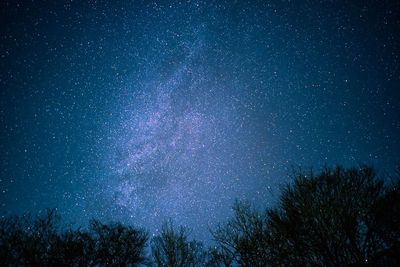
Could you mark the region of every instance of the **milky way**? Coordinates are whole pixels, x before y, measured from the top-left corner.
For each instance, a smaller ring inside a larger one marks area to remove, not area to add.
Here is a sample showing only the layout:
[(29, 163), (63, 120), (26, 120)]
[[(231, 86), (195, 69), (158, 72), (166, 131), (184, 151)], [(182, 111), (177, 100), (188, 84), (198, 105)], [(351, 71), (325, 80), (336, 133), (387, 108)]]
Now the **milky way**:
[(177, 224), (186, 225), (193, 229), (192, 235), (204, 241), (211, 241), (208, 229), (228, 219), (235, 199), (245, 200), (261, 209), (274, 204), (283, 185), (287, 183), (293, 170), (315, 168), (340, 164), (346, 167), (372, 163), (380, 172), (392, 172), (400, 163), (400, 135), (400, 63), (400, 5), (394, 1), (301, 1), (154, 1), (1, 1), (0, 5), (0, 152), (0, 215), (43, 212), (47, 208), (57, 208), (68, 226), (86, 226), (90, 218), (140, 225), (155, 233), (163, 221), (170, 218)]
[[(270, 188), (267, 178), (257, 190), (251, 177), (246, 177), (248, 158), (252, 158), (252, 164), (257, 164), (264, 159), (251, 156), (254, 151), (245, 151), (250, 144), (249, 137), (243, 129), (240, 96), (235, 90), (239, 85), (233, 81), (220, 81), (218, 77), (213, 77), (212, 65), (201, 59), (202, 55), (207, 53), (207, 46), (198, 46), (196, 41), (183, 61), (171, 70), (171, 74), (161, 78), (149, 77), (149, 81), (140, 87), (130, 86), (126, 89), (122, 106), (115, 109), (119, 117), (112, 126), (115, 130), (110, 138), (109, 149), (105, 163), (109, 168), (113, 186), (104, 193), (113, 195), (105, 199), (113, 199), (115, 207), (111, 213), (120, 215), (122, 219), (133, 213), (133, 220), (143, 222), (158, 227), (161, 221), (169, 218), (178, 219), (181, 224), (189, 225), (196, 224), (199, 230), (206, 232), (216, 221), (216, 217), (228, 213), (235, 198), (243, 197), (244, 192), (263, 192)], [(268, 148), (259, 143), (258, 151)], [(105, 186), (109, 186), (111, 181), (107, 180)], [(250, 179), (241, 183), (240, 179)]]

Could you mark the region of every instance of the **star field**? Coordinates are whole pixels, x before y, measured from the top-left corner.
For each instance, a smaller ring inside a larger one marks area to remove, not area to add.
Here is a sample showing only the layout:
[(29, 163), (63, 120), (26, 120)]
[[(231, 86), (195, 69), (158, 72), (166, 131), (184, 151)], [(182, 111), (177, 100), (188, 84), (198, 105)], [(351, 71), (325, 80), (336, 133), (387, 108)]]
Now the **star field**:
[(246, 200), (260, 208), (273, 204), (281, 187), (289, 181), (288, 175), (295, 167), (320, 169), (324, 165), (340, 164), (346, 166), (373, 164), (380, 172), (391, 171), (400, 163), (400, 71), (399, 67), (400, 53), (400, 5), (394, 1), (369, 1), (361, 4), (351, 1), (195, 1), (31, 1), (2, 1), (0, 11), (0, 118), (1, 122), (0, 215), (41, 212), (47, 208), (57, 208), (68, 225), (85, 225), (91, 217), (144, 226), (154, 233), (166, 219), (171, 218), (178, 224), (191, 226), (195, 237), (205, 240), (211, 238), (207, 230), (231, 216), (231, 207), (235, 199)]

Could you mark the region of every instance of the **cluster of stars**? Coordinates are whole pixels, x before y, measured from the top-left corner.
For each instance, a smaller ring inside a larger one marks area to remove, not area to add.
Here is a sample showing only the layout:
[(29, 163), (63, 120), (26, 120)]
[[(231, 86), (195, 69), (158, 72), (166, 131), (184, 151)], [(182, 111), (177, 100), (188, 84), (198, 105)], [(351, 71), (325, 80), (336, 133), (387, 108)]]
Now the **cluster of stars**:
[(246, 200), (260, 208), (273, 203), (282, 184), (286, 183), (291, 169), (299, 167), (317, 169), (325, 165), (346, 165), (371, 164), (383, 171), (392, 171), (400, 163), (399, 46), (399, 5), (386, 1), (371, 1), (367, 3), (316, 1), (297, 3), (293, 1), (219, 1), (191, 0), (165, 4), (160, 1), (56, 1), (52, 4), (21, 1), (1, 1), (0, 56), (0, 151), (0, 216), (29, 211), (33, 213), (49, 208), (57, 208), (67, 223), (84, 226), (91, 217), (142, 225), (155, 232), (163, 221), (172, 218), (176, 223), (192, 226), (194, 236), (204, 240), (210, 239), (207, 229), (231, 216), (231, 206), (236, 198)]

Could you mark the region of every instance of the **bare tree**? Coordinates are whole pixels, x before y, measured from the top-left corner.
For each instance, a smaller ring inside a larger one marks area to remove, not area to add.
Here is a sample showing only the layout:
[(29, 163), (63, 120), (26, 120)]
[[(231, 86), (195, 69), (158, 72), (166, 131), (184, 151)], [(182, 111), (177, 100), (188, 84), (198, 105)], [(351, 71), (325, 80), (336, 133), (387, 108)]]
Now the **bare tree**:
[[(214, 253), (214, 258), (220, 259), (219, 266), (346, 266), (353, 265), (398, 266), (400, 262), (400, 200), (399, 185), (398, 181), (391, 186), (384, 186), (383, 181), (377, 178), (372, 168), (366, 167), (347, 169), (338, 167), (334, 169), (325, 169), (316, 176), (313, 172), (296, 174), (293, 181), (282, 193), (277, 206), (262, 213), (253, 210), (249, 205), (236, 203), (234, 207), (234, 217), (226, 224), (212, 232), (218, 246)], [(232, 263), (223, 260), (232, 259)]]
[(0, 245), (1, 257), (0, 262), (5, 266), (14, 266), (18, 265), (29, 266), (50, 266), (53, 252), (54, 245), (57, 242), (58, 236), (57, 232), (60, 219), (55, 209), (48, 209), (45, 214), (34, 218), (28, 215), (26, 215), (19, 217), (13, 217), (5, 218), (0, 221)]
[(210, 257), (215, 261), (219, 261), (219, 266), (232, 266), (236, 265), (245, 266), (265, 266), (269, 259), (270, 251), (270, 241), (267, 226), (265, 213), (259, 212), (251, 208), (249, 204), (236, 201), (233, 207), (234, 213), (234, 217), (224, 225), (220, 225), (216, 230), (212, 231), (213, 236), (218, 245), (217, 247), (211, 250)]
[(372, 168), (366, 167), (347, 169), (338, 167), (334, 169), (327, 168), (317, 174), (301, 172), (295, 175), (293, 181), (283, 191), (276, 206), (261, 212), (254, 209), (248, 204), (237, 202), (233, 206), (234, 216), (228, 222), (219, 226), (212, 233), (216, 244), (206, 252), (201, 242), (190, 240), (188, 228), (183, 227), (175, 228), (171, 221), (163, 224), (160, 233), (151, 240), (151, 260), (146, 257), (147, 231), (130, 226), (126, 226), (119, 223), (105, 224), (95, 220), (91, 221), (89, 229), (60, 230), (60, 218), (55, 210), (49, 210), (44, 214), (35, 217), (27, 216), (0, 218), (0, 266), (136, 266), (145, 264), (166, 267), (188, 267), (207, 266), (211, 267), (266, 266), (400, 266), (400, 170), (389, 186), (377, 178)]
[(64, 266), (94, 266), (95, 246), (95, 241), (91, 235), (87, 232), (79, 230), (68, 230), (61, 234), (54, 246), (52, 252), (52, 262), (51, 260), (53, 266), (59, 265)]
[(98, 221), (92, 221), (89, 231), (75, 230), (60, 231), (59, 224), (60, 219), (55, 210), (49, 210), (46, 214), (33, 219), (29, 216), (11, 217), (0, 220), (0, 266), (136, 266), (143, 263), (146, 263), (145, 248), (148, 237), (147, 233), (142, 230), (120, 224), (103, 224)]
[(103, 224), (95, 220), (91, 222), (91, 230), (95, 245), (95, 250), (94, 261), (95, 265), (106, 266), (136, 266), (145, 262), (145, 247), (148, 239), (148, 235), (145, 231), (128, 226), (123, 225), (118, 223), (114, 224)]
[(151, 245), (154, 264), (160, 267), (189, 267), (204, 266), (206, 255), (202, 243), (194, 240), (190, 241), (188, 239), (189, 234), (187, 228), (181, 227), (179, 229), (175, 229), (171, 221), (162, 225), (160, 234), (154, 237)]

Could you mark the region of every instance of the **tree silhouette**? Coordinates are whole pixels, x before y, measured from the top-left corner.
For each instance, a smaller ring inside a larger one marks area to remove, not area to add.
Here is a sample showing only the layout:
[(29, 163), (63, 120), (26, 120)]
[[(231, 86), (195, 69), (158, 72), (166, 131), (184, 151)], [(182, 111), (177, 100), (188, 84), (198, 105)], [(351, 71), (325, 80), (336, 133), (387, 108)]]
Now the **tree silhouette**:
[(380, 244), (380, 246), (374, 248), (378, 250), (375, 257), (376, 265), (390, 265), (395, 266), (400, 264), (400, 191), (400, 171), (397, 174), (396, 180), (386, 191), (384, 195), (374, 206), (374, 215), (373, 222), (374, 220), (375, 237)]
[(160, 267), (189, 267), (204, 266), (206, 257), (206, 254), (201, 243), (195, 240), (189, 241), (188, 238), (188, 232), (187, 228), (181, 227), (177, 230), (174, 227), (171, 221), (163, 224), (159, 235), (153, 238), (151, 247), (154, 264)]
[(195, 240), (189, 240), (189, 229), (184, 227), (174, 228), (171, 221), (163, 224), (160, 233), (151, 240), (151, 258), (146, 256), (147, 232), (141, 229), (116, 223), (104, 224), (96, 220), (91, 221), (88, 229), (61, 229), (59, 216), (55, 210), (49, 210), (41, 215), (34, 217), (28, 215), (7, 217), (0, 219), (0, 266), (128, 266), (151, 265), (167, 267), (188, 267), (207, 266), (211, 267), (258, 266), (400, 266), (400, 169), (390, 185), (385, 185), (383, 181), (377, 178), (373, 170), (368, 167), (345, 169), (338, 167), (334, 169), (327, 168), (317, 174), (301, 172), (295, 175), (293, 181), (283, 190), (276, 206), (259, 212), (246, 203), (236, 202), (233, 207), (234, 215), (228, 222), (217, 227), (212, 233), (216, 245), (204, 251), (202, 243)]
[(211, 232), (218, 245), (217, 248), (212, 249), (210, 256), (214, 261), (219, 262), (216, 266), (232, 266), (236, 265), (243, 266), (264, 266), (269, 261), (270, 255), (270, 241), (266, 218), (265, 214), (252, 209), (249, 204), (236, 201), (233, 207), (234, 213), (234, 217), (225, 225), (220, 225), (216, 230)]
[(13, 217), (2, 219), (0, 222), (0, 245), (1, 257), (0, 261), (3, 266), (14, 266), (18, 265), (29, 266), (50, 266), (52, 257), (54, 244), (57, 242), (57, 227), (60, 219), (55, 210), (48, 210), (45, 214), (34, 219), (27, 215), (20, 217)]
[(33, 219), (29, 216), (11, 217), (0, 220), (0, 266), (136, 266), (146, 262), (144, 253), (148, 236), (146, 232), (142, 230), (120, 224), (103, 224), (98, 221), (92, 221), (90, 227), (89, 231), (75, 230), (77, 231), (69, 230), (63, 232), (59, 230), (59, 223), (60, 219), (55, 210), (48, 210), (46, 214)]
[(54, 246), (53, 252), (52, 265), (71, 266), (93, 266), (95, 261), (94, 262), (95, 250), (95, 241), (92, 236), (88, 233), (80, 230), (75, 231), (67, 230), (58, 239)]
[(23, 243), (25, 239), (25, 233), (23, 229), (21, 220), (17, 217), (7, 217), (0, 220), (0, 265), (3, 266), (21, 265), (24, 263), (19, 260), (24, 253)]
[(144, 250), (148, 239), (148, 235), (145, 231), (126, 226), (119, 223), (107, 225), (95, 220), (91, 222), (91, 230), (93, 235), (95, 246), (94, 264), (101, 266), (136, 266), (145, 262)]
[(268, 211), (268, 226), (274, 239), (279, 246), (273, 246), (276, 255), (280, 255), (277, 262), (285, 265), (295, 262), (301, 265), (314, 265), (337, 266), (369, 264), (377, 263), (381, 253), (387, 249), (385, 238), (378, 232), (383, 225), (376, 220), (390, 214), (393, 209), (399, 203), (392, 203), (379, 211), (383, 214), (377, 214), (378, 210), (376, 206), (386, 197), (385, 189), (382, 181), (376, 178), (374, 171), (369, 167), (345, 170), (339, 167), (334, 170), (326, 169), (318, 175), (314, 175), (311, 171), (308, 175), (300, 174), (296, 176), (293, 185), (289, 186), (282, 194), (279, 207)]
[(207, 253), (208, 254), (208, 258), (206, 264), (206, 266), (211, 267), (229, 267), (233, 265), (234, 261), (234, 256), (223, 248), (222, 246), (212, 246), (214, 247), (210, 247)]
[(235, 213), (233, 218), (226, 224), (213, 231), (213, 235), (218, 245), (218, 253), (213, 252), (221, 259), (233, 259), (233, 264), (220, 261), (220, 266), (323, 266), (346, 266), (355, 265), (394, 266), (400, 264), (399, 257), (400, 253), (399, 214), (399, 182), (389, 187), (385, 187), (382, 181), (376, 178), (374, 171), (368, 167), (346, 170), (339, 167), (335, 169), (325, 169), (319, 175), (300, 173), (295, 176), (293, 183), (283, 190), (278, 206), (263, 213), (252, 210), (250, 206), (238, 202), (234, 207)]

